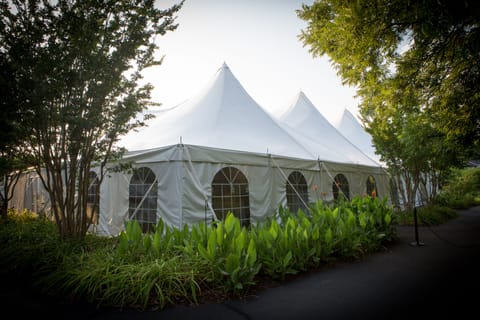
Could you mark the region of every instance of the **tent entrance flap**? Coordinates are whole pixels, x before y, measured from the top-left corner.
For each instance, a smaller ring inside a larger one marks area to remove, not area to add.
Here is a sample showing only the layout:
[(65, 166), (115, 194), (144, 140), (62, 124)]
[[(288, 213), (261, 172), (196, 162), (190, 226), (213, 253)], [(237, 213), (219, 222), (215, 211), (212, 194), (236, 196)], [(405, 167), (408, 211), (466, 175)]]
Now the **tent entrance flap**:
[[(185, 151), (185, 154), (187, 158), (188, 167), (187, 168), (187, 173), (188, 173), (196, 188), (201, 191), (204, 198), (205, 204), (205, 224), (207, 221), (207, 208), (210, 213), (209, 219), (210, 217), (213, 221), (216, 218), (215, 213), (211, 203), (208, 198), (208, 194), (207, 193), (202, 186), (202, 185), (198, 176), (195, 172), (190, 154), (187, 146), (182, 144), (178, 145)], [(182, 225), (183, 223), (183, 215), (182, 217)]]

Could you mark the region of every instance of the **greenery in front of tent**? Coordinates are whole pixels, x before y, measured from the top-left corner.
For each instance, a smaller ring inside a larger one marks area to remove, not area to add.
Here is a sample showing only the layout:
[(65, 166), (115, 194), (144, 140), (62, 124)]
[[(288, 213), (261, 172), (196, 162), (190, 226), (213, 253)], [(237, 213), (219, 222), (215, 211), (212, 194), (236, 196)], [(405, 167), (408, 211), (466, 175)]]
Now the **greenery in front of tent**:
[[(421, 225), (438, 225), (459, 215), (455, 209), (464, 209), (480, 205), (480, 168), (465, 168), (461, 169), (455, 168), (451, 168), (445, 182), (432, 203), (417, 208), (417, 223)], [(406, 225), (414, 225), (414, 216), (413, 209), (406, 210), (397, 212), (396, 216), (396, 220), (399, 224)]]
[(142, 233), (137, 221), (128, 221), (119, 236), (114, 238), (90, 237), (74, 241), (61, 238), (52, 223), (44, 219), (30, 216), (26, 218), (12, 214), (0, 224), (0, 265), (2, 273), (31, 273), (34, 285), (46, 293), (104, 305), (144, 308), (151, 307), (160, 308), (181, 303), (195, 304), (212, 295), (226, 297), (234, 295), (240, 296), (254, 290), (260, 279), (270, 278), (279, 282), (288, 275), (295, 274), (325, 265), (337, 259), (354, 259), (380, 248), (395, 237), (393, 209), (383, 200), (367, 197), (356, 197), (351, 202), (341, 201), (334, 208), (318, 201), (306, 212), (292, 213), (281, 207), (276, 215), (250, 227), (242, 227), (239, 220), (229, 213), (223, 221), (216, 221), (209, 226), (202, 223), (181, 229), (170, 227), (160, 220), (154, 233)]

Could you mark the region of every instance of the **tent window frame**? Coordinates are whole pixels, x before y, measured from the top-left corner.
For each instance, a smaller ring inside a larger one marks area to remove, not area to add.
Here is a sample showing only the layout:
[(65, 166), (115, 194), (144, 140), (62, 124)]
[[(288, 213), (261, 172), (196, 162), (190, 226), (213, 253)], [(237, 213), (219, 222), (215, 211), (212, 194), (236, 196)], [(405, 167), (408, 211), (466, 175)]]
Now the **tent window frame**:
[(286, 181), (285, 186), (286, 193), (287, 207), (289, 208), (290, 212), (297, 213), (300, 208), (304, 212), (309, 209), (305, 207), (308, 202), (308, 185), (306, 180), (304, 176), (301, 172), (297, 171), (293, 171), (288, 177), (288, 181)]
[(221, 168), (216, 174), (215, 174), (211, 185), (212, 195), (212, 207), (215, 213), (215, 216), (220, 220), (224, 220), (228, 212), (231, 211), (235, 217), (239, 218), (242, 226), (250, 226), (249, 184), (248, 180), (241, 170), (231, 166)]
[(344, 174), (340, 173), (334, 177), (334, 181), (332, 183), (332, 188), (333, 196), (335, 201), (339, 199), (341, 194), (344, 196), (345, 200), (350, 200), (349, 188), (349, 184), (348, 180)]
[(138, 221), (144, 233), (152, 231), (157, 223), (157, 211), (158, 189), (157, 179), (155, 173), (148, 167), (135, 168), (129, 184), (129, 219)]

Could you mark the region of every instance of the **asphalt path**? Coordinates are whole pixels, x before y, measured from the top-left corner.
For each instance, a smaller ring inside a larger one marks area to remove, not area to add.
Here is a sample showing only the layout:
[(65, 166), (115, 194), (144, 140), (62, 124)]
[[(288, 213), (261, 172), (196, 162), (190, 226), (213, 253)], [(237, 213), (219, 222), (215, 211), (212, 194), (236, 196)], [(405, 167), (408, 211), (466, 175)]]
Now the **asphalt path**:
[(203, 320), (226, 319), (231, 320), (244, 319), (418, 319), (452, 318), (457, 319), (476, 317), (480, 300), (480, 207), (459, 211), (459, 217), (435, 227), (419, 227), (417, 243), (414, 226), (397, 226), (397, 240), (381, 251), (354, 262), (342, 262), (315, 272), (309, 273), (277, 286), (263, 290), (246, 299), (191, 306), (181, 306), (158, 310), (142, 311), (105, 308), (97, 309), (90, 305), (59, 305), (29, 296), (22, 302), (3, 296), (3, 302), (8, 304), (2, 310), (5, 315), (12, 311), (19, 318), (29, 315), (59, 319), (187, 319)]

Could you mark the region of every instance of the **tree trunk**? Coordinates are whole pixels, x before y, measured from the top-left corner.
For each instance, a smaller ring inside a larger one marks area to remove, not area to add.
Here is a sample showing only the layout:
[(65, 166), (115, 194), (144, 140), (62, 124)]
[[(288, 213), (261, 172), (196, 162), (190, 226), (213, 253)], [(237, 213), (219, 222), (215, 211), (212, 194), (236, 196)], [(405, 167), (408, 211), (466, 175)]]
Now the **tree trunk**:
[(8, 210), (8, 205), (9, 201), (13, 198), (14, 194), (14, 190), (19, 180), (22, 173), (22, 171), (18, 171), (10, 174), (5, 175), (4, 178), (4, 193), (1, 197), (2, 204), (1, 205), (1, 210), (0, 214), (2, 218), (7, 218)]

